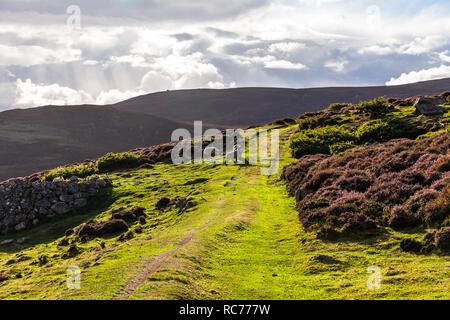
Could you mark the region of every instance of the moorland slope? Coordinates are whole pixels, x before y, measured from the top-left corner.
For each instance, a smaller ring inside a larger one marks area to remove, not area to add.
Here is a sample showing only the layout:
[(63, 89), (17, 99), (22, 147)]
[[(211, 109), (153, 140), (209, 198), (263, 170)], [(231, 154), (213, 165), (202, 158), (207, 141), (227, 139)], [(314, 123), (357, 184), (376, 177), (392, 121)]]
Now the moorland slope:
[[(74, 173), (81, 174), (88, 179), (108, 176), (113, 186), (98, 193), (88, 208), (18, 233), (0, 237), (0, 299), (444, 299), (449, 299), (450, 287), (448, 261), (450, 238), (448, 196), (450, 167), (448, 155), (450, 106), (444, 106), (444, 113), (422, 116), (406, 101), (397, 101), (395, 106), (379, 99), (358, 104), (333, 104), (327, 109), (263, 127), (268, 130), (279, 129), (281, 138), (280, 171), (274, 176), (262, 176), (259, 166), (239, 165), (175, 165), (158, 161), (154, 164), (150, 158), (162, 160), (169, 154), (172, 144), (99, 159), (90, 166), (67, 166), (48, 173), (43, 179)], [(80, 290), (68, 290), (66, 269), (70, 266), (78, 266), (81, 273)], [(374, 270), (379, 270), (380, 288), (368, 288), (368, 280)], [(127, 228), (104, 233), (104, 226), (118, 220)], [(131, 162), (137, 156), (144, 160)]]
[(303, 113), (322, 109), (334, 102), (348, 102), (355, 103), (381, 96), (404, 98), (415, 95), (429, 95), (438, 94), (450, 88), (450, 79), (443, 79), (398, 86), (296, 89), (262, 88), (245, 88), (218, 90), (186, 90), (162, 92), (138, 97), (110, 106), (68, 106), (64, 107), (48, 106), (29, 109), (0, 112), (0, 181), (11, 177), (28, 175), (36, 171), (50, 169), (58, 165), (79, 161), (100, 156), (107, 152), (117, 152), (167, 142), (174, 128), (185, 128), (190, 129), (194, 120), (202, 120), (208, 128), (208, 123), (216, 127), (246, 127), (250, 125), (264, 124), (280, 118), (297, 116)]

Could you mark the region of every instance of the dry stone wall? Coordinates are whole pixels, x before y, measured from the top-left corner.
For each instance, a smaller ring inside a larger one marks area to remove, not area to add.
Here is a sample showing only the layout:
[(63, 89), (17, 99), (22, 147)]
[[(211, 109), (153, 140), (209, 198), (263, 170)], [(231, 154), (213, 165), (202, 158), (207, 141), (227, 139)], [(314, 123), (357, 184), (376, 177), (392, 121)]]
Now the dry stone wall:
[(21, 179), (13, 179), (0, 183), (0, 234), (6, 234), (17, 231), (23, 230), (48, 219), (67, 214), (77, 209), (87, 206), (90, 198), (96, 194), (101, 189), (112, 185), (111, 180), (94, 178), (88, 181), (81, 181), (74, 176), (70, 181), (56, 179), (52, 182), (42, 181), (36, 182), (32, 182)]

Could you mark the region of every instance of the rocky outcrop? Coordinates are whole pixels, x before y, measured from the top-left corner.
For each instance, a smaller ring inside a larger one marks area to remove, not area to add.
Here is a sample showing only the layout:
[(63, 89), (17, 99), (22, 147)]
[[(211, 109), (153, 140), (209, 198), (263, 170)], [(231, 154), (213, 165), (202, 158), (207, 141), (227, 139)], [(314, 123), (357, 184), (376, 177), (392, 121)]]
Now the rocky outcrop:
[(427, 115), (428, 114), (433, 114), (444, 113), (445, 109), (444, 108), (440, 106), (446, 102), (446, 100), (440, 97), (420, 97), (415, 100), (415, 101), (414, 105), (416, 109), (417, 112)]
[(41, 181), (37, 182), (33, 182), (22, 179), (11, 179), (0, 184), (0, 234), (5, 234), (26, 229), (31, 226), (39, 224), (42, 221), (69, 213), (79, 208), (85, 207), (88, 203), (90, 198), (96, 194), (101, 189), (109, 186), (113, 183), (108, 179), (102, 179), (94, 178), (88, 181), (82, 181), (74, 178), (69, 181), (60, 179), (56, 179), (52, 182)]

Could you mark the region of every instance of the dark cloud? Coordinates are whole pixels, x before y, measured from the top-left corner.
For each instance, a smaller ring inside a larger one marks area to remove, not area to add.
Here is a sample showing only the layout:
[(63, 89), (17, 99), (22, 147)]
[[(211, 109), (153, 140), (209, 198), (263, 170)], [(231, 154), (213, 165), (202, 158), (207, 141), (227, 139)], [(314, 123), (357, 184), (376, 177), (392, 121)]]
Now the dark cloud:
[(237, 38), (240, 36), (237, 33), (224, 30), (216, 28), (210, 27), (206, 28), (206, 31), (214, 34), (215, 36), (225, 38)]
[(187, 41), (192, 40), (196, 37), (194, 35), (187, 33), (181, 33), (177, 34), (173, 34), (172, 37), (173, 37), (179, 41)]
[(230, 17), (239, 15), (253, 9), (262, 7), (268, 4), (270, 0), (216, 0), (212, 1), (192, 0), (163, 1), (157, 0), (60, 0), (56, 1), (52, 0), (37, 0), (33, 1), (25, 0), (2, 0), (0, 3), (0, 11), (19, 12), (36, 12), (42, 14), (65, 15), (67, 8), (71, 5), (78, 5), (81, 9), (83, 15), (102, 17), (113, 17), (144, 20), (146, 21), (153, 20), (178, 20), (193, 21), (210, 20)]

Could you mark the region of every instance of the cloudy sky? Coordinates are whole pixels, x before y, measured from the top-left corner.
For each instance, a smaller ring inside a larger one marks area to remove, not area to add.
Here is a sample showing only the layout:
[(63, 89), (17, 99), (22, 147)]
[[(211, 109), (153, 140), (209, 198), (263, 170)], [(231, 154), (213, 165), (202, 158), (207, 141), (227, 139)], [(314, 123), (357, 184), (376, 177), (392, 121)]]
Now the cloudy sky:
[(392, 85), (450, 77), (450, 1), (418, 0), (367, 1), (327, 0), (89, 0), (0, 0), (0, 110), (29, 107), (49, 104), (112, 103), (144, 93), (190, 88), (221, 88), (253, 86), (291, 87), (295, 88), (325, 86), (364, 85)]

